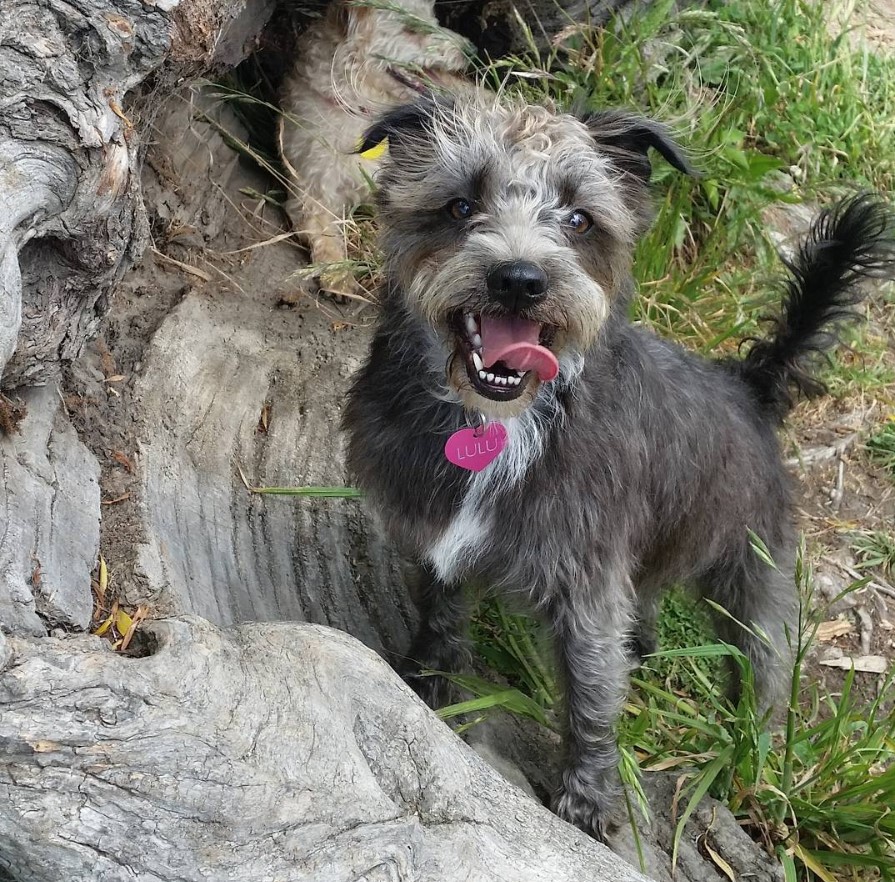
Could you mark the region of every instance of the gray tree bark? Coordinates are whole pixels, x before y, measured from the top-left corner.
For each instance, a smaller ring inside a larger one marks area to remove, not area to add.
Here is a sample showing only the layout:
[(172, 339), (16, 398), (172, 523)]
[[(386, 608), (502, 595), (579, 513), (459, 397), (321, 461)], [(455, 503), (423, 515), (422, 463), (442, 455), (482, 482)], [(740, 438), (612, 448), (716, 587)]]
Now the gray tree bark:
[(516, 882), (646, 882), (642, 875), (503, 780), (433, 716), (381, 659), (348, 635), (311, 625), (255, 625), (222, 632), (199, 618), (154, 624), (152, 656), (124, 659), (87, 637), (36, 642), (13, 638), (0, 643), (0, 867), (17, 882), (203, 882), (210, 879), (261, 882), (358, 882), (476, 880)]
[(140, 140), (135, 125), (145, 132), (159, 99), (150, 92), (139, 105), (130, 106), (131, 92), (152, 76), (157, 94), (164, 94), (180, 78), (238, 62), (270, 14), (272, 3), (261, 0), (164, 0), (155, 4), (132, 0), (3, 0), (0, 28), (0, 280), (0, 374), (4, 389), (44, 383), (57, 377), (60, 362), (78, 355), (108, 310), (110, 290), (147, 241), (140, 191)]
[[(155, 4), (131, 0), (2, 0), (0, 27), (0, 387), (12, 395), (17, 414), (26, 413), (17, 435), (0, 435), (2, 529), (0, 539), (0, 622), (6, 629), (38, 634), (56, 626), (86, 628), (91, 612), (90, 574), (96, 562), (100, 531), (99, 466), (74, 433), (56, 387), (63, 366), (81, 354), (110, 309), (112, 289), (145, 246), (148, 230), (141, 191), (142, 139), (174, 84), (212, 69), (232, 66), (248, 52), (272, 10), (272, 0), (164, 0)], [(10, 424), (9, 412), (0, 414), (0, 426)], [(0, 411), (7, 411), (10, 401), (0, 398)]]

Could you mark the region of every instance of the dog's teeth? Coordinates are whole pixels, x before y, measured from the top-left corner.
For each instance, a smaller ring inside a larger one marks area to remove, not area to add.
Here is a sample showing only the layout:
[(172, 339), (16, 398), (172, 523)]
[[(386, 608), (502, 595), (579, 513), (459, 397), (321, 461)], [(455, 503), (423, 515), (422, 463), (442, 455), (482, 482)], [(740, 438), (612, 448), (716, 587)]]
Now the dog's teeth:
[(481, 373), (483, 368), (483, 362), (481, 357), (475, 350), (472, 354), (472, 359), (475, 367), (477, 371)]
[(520, 370), (516, 370), (516, 374), (519, 379), (521, 379), (524, 375), (525, 371)]
[(511, 376), (510, 375), (507, 379), (511, 385), (517, 385), (521, 382), (520, 378)]
[(478, 331), (478, 327), (474, 317), (470, 312), (465, 315), (465, 322), (466, 328), (470, 336), (476, 335)]
[(494, 374), (490, 372), (486, 374), (486, 378), (488, 382), (492, 382), (496, 379)]
[(486, 371), (482, 370), (478, 370), (478, 375), (480, 379), (485, 380), (487, 377)]
[(481, 336), (477, 333), (475, 333), (472, 338), (472, 344), (475, 349), (481, 349), (482, 345), (482, 340)]

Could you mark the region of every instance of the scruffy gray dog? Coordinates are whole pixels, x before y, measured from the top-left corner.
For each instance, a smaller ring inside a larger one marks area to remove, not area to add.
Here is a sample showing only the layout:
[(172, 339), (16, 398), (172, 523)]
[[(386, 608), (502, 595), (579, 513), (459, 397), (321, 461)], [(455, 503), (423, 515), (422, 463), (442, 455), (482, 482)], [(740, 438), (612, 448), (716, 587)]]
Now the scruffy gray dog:
[[(648, 149), (653, 148), (677, 169), (689, 173), (687, 158), (659, 124), (614, 110), (581, 118), (484, 94), (461, 101), (423, 100), (388, 113), (367, 134), (365, 147), (386, 140), (390, 149), (377, 184), (387, 278), (369, 358), (353, 382), (345, 415), (351, 469), (380, 512), (389, 531), (422, 565), (421, 627), (410, 652), (409, 682), (433, 705), (447, 697), (443, 679), (415, 676), (422, 667), (454, 672), (468, 662), (462, 582), (473, 579), (526, 599), (550, 627), (565, 687), (566, 765), (553, 804), (557, 814), (602, 839), (618, 784), (615, 728), (635, 654), (651, 651), (659, 591), (682, 581), (722, 606), (749, 630), (719, 616), (719, 634), (750, 657), (762, 702), (770, 704), (793, 672), (788, 637), (798, 603), (792, 576), (795, 543), (789, 485), (774, 432), (800, 392), (820, 391), (810, 372), (812, 356), (836, 342), (829, 329), (858, 299), (862, 276), (895, 274), (895, 228), (890, 210), (873, 196), (856, 196), (821, 214), (791, 265), (778, 317), (769, 336), (753, 342), (744, 358), (712, 363), (629, 323), (632, 252), (650, 220)], [(750, 545), (749, 529), (763, 539), (780, 569), (765, 564)]]

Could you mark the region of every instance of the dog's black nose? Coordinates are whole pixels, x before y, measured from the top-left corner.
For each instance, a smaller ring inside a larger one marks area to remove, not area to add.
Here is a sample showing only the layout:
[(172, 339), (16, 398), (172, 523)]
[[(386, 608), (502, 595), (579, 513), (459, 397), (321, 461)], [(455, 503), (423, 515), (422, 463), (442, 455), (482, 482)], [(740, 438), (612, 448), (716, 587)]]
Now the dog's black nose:
[(515, 313), (544, 299), (547, 290), (548, 280), (546, 272), (535, 264), (524, 261), (499, 263), (491, 268), (487, 275), (487, 285), (490, 293), (499, 303)]

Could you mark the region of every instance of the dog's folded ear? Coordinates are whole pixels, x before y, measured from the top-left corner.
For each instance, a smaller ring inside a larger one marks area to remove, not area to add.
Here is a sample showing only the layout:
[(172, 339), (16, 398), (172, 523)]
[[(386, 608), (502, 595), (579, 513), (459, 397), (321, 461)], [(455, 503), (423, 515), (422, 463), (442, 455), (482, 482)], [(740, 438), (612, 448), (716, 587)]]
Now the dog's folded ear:
[(404, 139), (423, 133), (434, 112), (436, 104), (434, 97), (426, 95), (412, 103), (397, 107), (382, 115), (365, 133), (356, 153), (364, 153), (387, 141), (393, 147)]
[(588, 128), (598, 147), (609, 154), (614, 164), (623, 171), (648, 182), (652, 171), (648, 154), (649, 148), (653, 148), (677, 170), (691, 176), (698, 176), (682, 149), (675, 141), (665, 126), (653, 120), (620, 110), (603, 110), (582, 115), (581, 119)]

